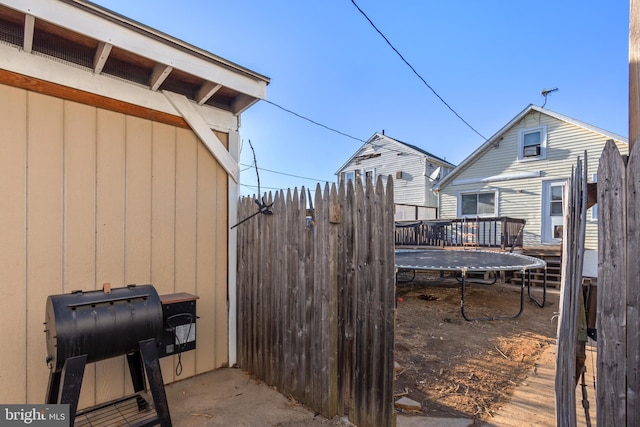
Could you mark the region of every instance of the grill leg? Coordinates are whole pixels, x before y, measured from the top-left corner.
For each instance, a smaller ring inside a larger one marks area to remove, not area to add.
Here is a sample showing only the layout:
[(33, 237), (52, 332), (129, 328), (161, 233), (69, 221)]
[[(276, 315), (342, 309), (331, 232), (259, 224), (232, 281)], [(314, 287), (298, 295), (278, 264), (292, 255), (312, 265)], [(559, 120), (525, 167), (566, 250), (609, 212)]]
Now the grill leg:
[(140, 351), (145, 370), (154, 402), (155, 407), (160, 423), (160, 427), (172, 427), (168, 404), (165, 391), (156, 345), (156, 341), (153, 339), (144, 340), (139, 342)]
[(62, 371), (54, 373), (50, 373), (50, 376), (46, 399), (46, 404), (69, 404), (69, 425), (73, 425), (75, 420), (85, 367), (88, 355), (84, 355), (68, 358), (65, 362)]
[[(145, 382), (143, 366), (140, 351), (127, 354), (127, 359), (133, 386), (135, 394), (145, 390)], [(138, 394), (137, 399), (138, 411), (145, 411), (148, 407), (147, 402)]]

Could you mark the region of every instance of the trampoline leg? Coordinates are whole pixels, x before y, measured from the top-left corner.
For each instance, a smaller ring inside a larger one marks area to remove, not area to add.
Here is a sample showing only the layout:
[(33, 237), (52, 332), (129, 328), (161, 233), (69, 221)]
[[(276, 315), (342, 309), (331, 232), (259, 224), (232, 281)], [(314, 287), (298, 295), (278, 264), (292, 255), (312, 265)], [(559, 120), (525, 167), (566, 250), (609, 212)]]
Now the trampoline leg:
[[(465, 282), (465, 278), (466, 274), (463, 272), (462, 278), (461, 293), (461, 313), (463, 317), (466, 321), (481, 321), (504, 320), (513, 319), (517, 318), (522, 314), (524, 306), (524, 286), (525, 288), (524, 280), (521, 284), (520, 295), (520, 302), (519, 311), (515, 315), (511, 316), (482, 317), (474, 318), (470, 318), (466, 316), (464, 304)], [(524, 273), (522, 278), (524, 279)]]
[(527, 282), (528, 298), (541, 308), (543, 308), (545, 304), (546, 300), (547, 282), (547, 270), (545, 266), (543, 277), (543, 298), (541, 303), (536, 298), (531, 295), (531, 271), (529, 270), (526, 272), (528, 273), (527, 278)]
[(464, 306), (465, 283), (465, 274), (463, 271), (462, 275), (461, 284), (461, 313), (463, 317), (466, 321), (470, 321), (473, 319), (468, 318), (465, 313)]

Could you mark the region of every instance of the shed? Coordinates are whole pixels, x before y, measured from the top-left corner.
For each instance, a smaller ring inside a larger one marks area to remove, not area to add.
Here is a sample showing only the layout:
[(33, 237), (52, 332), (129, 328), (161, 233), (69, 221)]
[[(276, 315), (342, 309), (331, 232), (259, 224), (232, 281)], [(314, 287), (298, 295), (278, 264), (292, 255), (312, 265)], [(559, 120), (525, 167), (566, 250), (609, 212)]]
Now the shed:
[[(239, 122), (241, 113), (266, 95), (267, 77), (84, 0), (1, 0), (0, 5), (0, 231), (0, 266), (4, 282), (0, 290), (0, 322), (6, 327), (0, 355), (0, 403), (42, 403), (46, 389), (48, 373), (43, 327), (45, 304), (48, 295), (101, 288), (107, 282), (114, 287), (152, 283), (160, 294), (187, 292), (198, 296), (197, 350), (182, 354), (182, 379), (235, 363), (235, 306), (236, 236), (229, 226), (237, 221), (237, 200), (239, 193)], [(87, 365), (79, 406), (87, 407), (132, 393), (123, 357)], [(164, 382), (174, 382), (177, 362), (176, 356), (161, 359)]]

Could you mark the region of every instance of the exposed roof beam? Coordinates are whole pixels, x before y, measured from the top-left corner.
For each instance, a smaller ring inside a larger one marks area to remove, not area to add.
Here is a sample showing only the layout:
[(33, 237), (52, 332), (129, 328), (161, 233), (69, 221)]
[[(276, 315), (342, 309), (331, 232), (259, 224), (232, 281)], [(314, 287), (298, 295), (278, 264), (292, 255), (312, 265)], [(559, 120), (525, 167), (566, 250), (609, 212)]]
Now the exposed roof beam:
[(94, 56), (93, 67), (95, 74), (100, 74), (101, 73), (113, 46), (109, 43), (99, 42), (99, 43)]
[(210, 99), (222, 86), (222, 85), (207, 81), (201, 86), (197, 92), (196, 96), (196, 100), (198, 105), (202, 105)]
[(25, 52), (30, 53), (32, 52), (33, 40), (34, 35), (35, 17), (29, 14), (25, 14), (24, 36), (23, 39), (23, 48)]
[(144, 56), (155, 62), (169, 65), (205, 80), (218, 82), (224, 86), (260, 99), (266, 98), (266, 85), (269, 79), (214, 55), (149, 28), (103, 9), (83, 0), (62, 1), (56, 0), (43, 0), (36, 2), (29, 0), (1, 0), (7, 6), (40, 19), (45, 19), (53, 25), (57, 25), (98, 40), (103, 40), (123, 50)]
[[(120, 101), (135, 105), (147, 109), (154, 110), (173, 115), (180, 115), (164, 95), (157, 91), (153, 92), (144, 86), (130, 84), (103, 74), (93, 74), (77, 67), (71, 67), (58, 61), (39, 55), (28, 54), (9, 45), (0, 43), (0, 69), (71, 88)], [(209, 127), (224, 132), (232, 130), (237, 130), (239, 117), (228, 111), (210, 106), (204, 105), (198, 108)]]
[(259, 99), (251, 97), (247, 95), (243, 94), (239, 94), (236, 98), (231, 106), (231, 111), (235, 114), (239, 115), (254, 104), (259, 101)]
[(149, 84), (152, 91), (157, 91), (160, 86), (173, 70), (173, 67), (158, 63), (154, 67), (150, 79)]

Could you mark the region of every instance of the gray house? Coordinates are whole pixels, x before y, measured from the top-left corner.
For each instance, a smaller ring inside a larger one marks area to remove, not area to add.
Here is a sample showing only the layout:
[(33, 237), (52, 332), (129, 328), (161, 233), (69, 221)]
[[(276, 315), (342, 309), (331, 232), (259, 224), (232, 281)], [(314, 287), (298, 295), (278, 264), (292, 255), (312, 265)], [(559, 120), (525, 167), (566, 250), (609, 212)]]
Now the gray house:
[(379, 175), (384, 180), (391, 175), (394, 181), (395, 220), (435, 219), (438, 215), (438, 197), (432, 192), (432, 187), (451, 171), (455, 166), (447, 161), (428, 152), (418, 147), (389, 137), (381, 133), (376, 133), (361, 146), (336, 172), (339, 182), (346, 183), (351, 180), (359, 179), (363, 181), (370, 177), (375, 181)]

